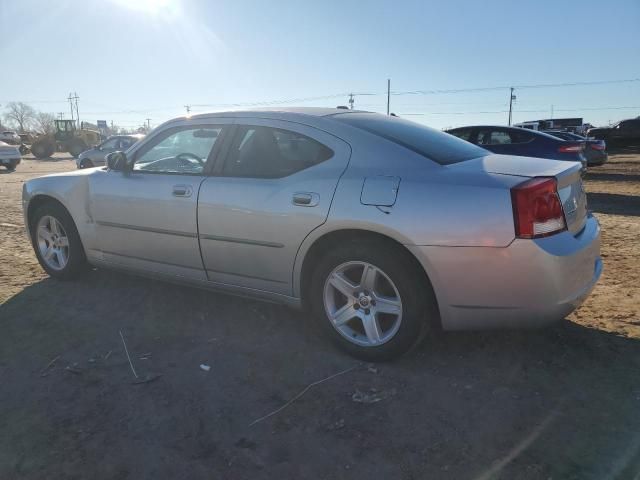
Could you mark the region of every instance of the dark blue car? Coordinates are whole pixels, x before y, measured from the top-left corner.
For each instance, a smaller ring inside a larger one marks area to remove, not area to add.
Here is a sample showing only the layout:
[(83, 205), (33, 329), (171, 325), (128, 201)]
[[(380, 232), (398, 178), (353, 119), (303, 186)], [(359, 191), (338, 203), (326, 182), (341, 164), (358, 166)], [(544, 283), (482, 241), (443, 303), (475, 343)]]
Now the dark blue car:
[(586, 158), (584, 154), (585, 143), (581, 141), (569, 141), (537, 131), (515, 127), (495, 126), (469, 126), (452, 129), (446, 132), (498, 154), (534, 157), (581, 162), (586, 169)]

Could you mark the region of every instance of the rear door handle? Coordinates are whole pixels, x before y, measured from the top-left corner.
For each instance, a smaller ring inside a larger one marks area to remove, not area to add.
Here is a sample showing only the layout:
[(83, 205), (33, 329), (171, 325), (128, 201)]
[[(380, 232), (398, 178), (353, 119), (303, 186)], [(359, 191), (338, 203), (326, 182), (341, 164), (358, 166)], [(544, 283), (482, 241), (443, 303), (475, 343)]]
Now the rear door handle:
[(182, 185), (174, 185), (173, 188), (172, 192), (173, 196), (180, 197), (190, 197), (192, 194), (193, 190), (191, 185), (186, 185), (180, 184)]
[(309, 192), (297, 192), (293, 194), (293, 204), (298, 206), (311, 207), (317, 206), (319, 202), (319, 196), (317, 193)]

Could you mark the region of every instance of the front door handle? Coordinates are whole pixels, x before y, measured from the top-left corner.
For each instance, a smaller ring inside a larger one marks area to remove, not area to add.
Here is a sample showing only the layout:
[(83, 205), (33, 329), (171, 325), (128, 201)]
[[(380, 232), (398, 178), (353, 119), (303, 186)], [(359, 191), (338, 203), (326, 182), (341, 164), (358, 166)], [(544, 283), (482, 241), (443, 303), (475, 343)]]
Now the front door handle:
[(298, 206), (313, 207), (318, 205), (319, 201), (319, 196), (317, 193), (309, 192), (297, 192), (293, 194), (293, 204)]
[(173, 196), (180, 197), (190, 197), (192, 194), (193, 190), (191, 185), (187, 185), (181, 184), (179, 185), (174, 185), (173, 188), (172, 192)]

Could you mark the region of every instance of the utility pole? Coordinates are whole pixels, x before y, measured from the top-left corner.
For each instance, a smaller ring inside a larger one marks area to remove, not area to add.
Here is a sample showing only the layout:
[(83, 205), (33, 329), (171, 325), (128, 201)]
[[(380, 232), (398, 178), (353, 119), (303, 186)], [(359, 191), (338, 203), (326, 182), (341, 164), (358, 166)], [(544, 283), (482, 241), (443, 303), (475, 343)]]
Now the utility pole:
[(389, 79), (388, 78), (387, 85), (387, 115), (391, 114), (390, 113), (390, 84), (391, 80)]
[(61, 120), (63, 119), (63, 114), (64, 116), (63, 112), (58, 112), (58, 119)]
[[(76, 92), (74, 92), (73, 95), (70, 93), (68, 98), (70, 106), (71, 116), (71, 120), (75, 120), (76, 122), (77, 127), (80, 128), (80, 123), (78, 109), (78, 102), (79, 98)], [(74, 114), (74, 109), (75, 111), (75, 117)]]
[(151, 120), (150, 118), (146, 118), (147, 124), (147, 129), (149, 132), (150, 128), (150, 120)]
[(70, 92), (68, 99), (70, 107), (71, 119), (73, 122), (74, 118), (74, 114), (73, 101), (71, 93)]
[(551, 108), (551, 117), (549, 118), (553, 119), (554, 111), (554, 106), (552, 103)]
[(348, 102), (350, 106), (350, 109), (353, 110), (354, 106), (354, 94), (352, 93), (350, 93)]
[(74, 92), (75, 105), (76, 113), (76, 119), (78, 126), (78, 128), (81, 128), (81, 124), (79, 116), (78, 106), (78, 102), (79, 98), (76, 92)]
[(188, 105), (183, 106), (185, 107), (187, 115), (191, 114), (190, 113), (191, 107), (192, 106)]
[(514, 90), (514, 87), (510, 87), (510, 97), (509, 110), (508, 125), (511, 126), (512, 120), (512, 106), (513, 102), (516, 98), (517, 97), (513, 94)]

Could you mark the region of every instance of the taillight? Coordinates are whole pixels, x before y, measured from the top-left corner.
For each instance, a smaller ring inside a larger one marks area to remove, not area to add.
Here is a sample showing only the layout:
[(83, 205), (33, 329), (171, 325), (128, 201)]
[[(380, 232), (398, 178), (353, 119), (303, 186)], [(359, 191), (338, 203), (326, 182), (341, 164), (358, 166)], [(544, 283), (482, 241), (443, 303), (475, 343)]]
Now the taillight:
[(558, 152), (563, 153), (577, 153), (583, 151), (585, 145), (581, 144), (572, 144), (570, 145), (564, 145), (559, 147)]
[(602, 151), (605, 150), (605, 145), (598, 143), (593, 143), (589, 146), (594, 150)]
[(512, 188), (511, 192), (515, 231), (517, 238), (537, 238), (551, 235), (566, 229), (566, 224), (562, 205), (557, 190), (557, 180), (552, 177), (537, 177), (524, 182)]

